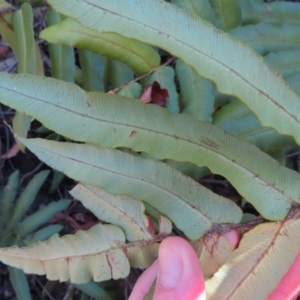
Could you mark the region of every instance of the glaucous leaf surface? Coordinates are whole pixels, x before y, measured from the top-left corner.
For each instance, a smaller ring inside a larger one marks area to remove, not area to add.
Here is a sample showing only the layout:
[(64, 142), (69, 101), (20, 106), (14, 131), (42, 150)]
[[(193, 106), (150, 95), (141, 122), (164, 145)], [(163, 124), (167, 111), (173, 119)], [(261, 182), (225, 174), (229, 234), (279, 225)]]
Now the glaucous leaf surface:
[(77, 231), (75, 235), (66, 235), (61, 238), (56, 234), (46, 241), (37, 243), (27, 247), (21, 248), (15, 246), (8, 248), (0, 248), (0, 260), (5, 263), (18, 268), (23, 269), (25, 273), (33, 273), (39, 275), (46, 275), (49, 280), (56, 280), (65, 281), (70, 280), (75, 283), (84, 283), (92, 279), (95, 281), (104, 281), (112, 278), (117, 279), (126, 277), (129, 272), (129, 264), (123, 249), (125, 246), (125, 237), (123, 232), (117, 227), (110, 225), (96, 225), (87, 231)]
[(269, 294), (274, 290), (293, 263), (300, 250), (300, 240), (297, 238), (300, 233), (300, 220), (292, 219), (292, 220), (280, 222), (261, 224), (245, 234), (240, 243), (238, 248), (233, 251), (228, 260), (214, 276), (206, 282), (206, 286), (208, 299), (234, 299), (250, 299), (267, 299)]
[(153, 238), (147, 227), (149, 226), (147, 217), (143, 213), (145, 208), (142, 202), (123, 195), (112, 195), (99, 188), (93, 186), (78, 184), (71, 190), (70, 194), (78, 200), (100, 220), (117, 226), (124, 230), (127, 241), (147, 240)]
[[(261, 57), (243, 43), (219, 30), (207, 22), (194, 15), (189, 14), (169, 3), (159, 0), (144, 1), (138, 2), (132, 0), (124, 2), (123, 0), (79, 0), (49, 0), (49, 4), (58, 11), (76, 20), (85, 26), (101, 32), (114, 32), (158, 47), (167, 51), (195, 69), (197, 73), (215, 82), (219, 92), (235, 96), (245, 103), (255, 114), (263, 125), (274, 128), (281, 133), (294, 136), (296, 141), (300, 142), (300, 120), (296, 117), (300, 115), (300, 104), (299, 97), (286, 84), (283, 79), (266, 65)], [(282, 25), (289, 28), (290, 33), (300, 36), (295, 24)], [(295, 30), (291, 30), (290, 26), (295, 26)], [(273, 112), (266, 115), (266, 111)], [(275, 36), (278, 40), (278, 31)], [(283, 122), (278, 122), (279, 118)], [(277, 42), (285, 45), (286, 43)]]
[(176, 226), (192, 239), (197, 239), (203, 235), (217, 223), (238, 223), (241, 218), (241, 210), (236, 204), (229, 200), (213, 193), (190, 178), (182, 174), (161, 162), (145, 159), (116, 150), (102, 149), (91, 145), (63, 143), (38, 139), (24, 140), (27, 147), (46, 163), (63, 172), (68, 176), (84, 183), (100, 187), (112, 194), (127, 195), (135, 199), (145, 201), (163, 213), (174, 222)]
[(274, 220), (283, 219), (286, 215), (292, 204), (300, 202), (299, 174), (280, 165), (253, 145), (233, 137), (228, 134), (221, 129), (207, 122), (203, 122), (184, 114), (172, 114), (165, 109), (154, 105), (149, 105), (133, 99), (108, 94), (94, 93), (88, 93), (73, 84), (42, 77), (23, 75), (13, 76), (5, 74), (0, 74), (1, 83), (0, 88), (0, 102), (30, 115), (43, 122), (45, 126), (68, 138), (109, 148), (128, 147), (135, 151), (148, 153), (155, 158), (190, 162), (200, 166), (207, 166), (212, 172), (226, 177), (246, 200), (252, 203), (261, 214), (268, 219)]
[(126, 38), (116, 33), (108, 33), (106, 32), (100, 33), (84, 26), (78, 22), (72, 19), (67, 19), (59, 23), (47, 28), (41, 32), (40, 37), (51, 43), (58, 44), (69, 45), (76, 48), (88, 50), (108, 57), (112, 59), (118, 60), (128, 65), (136, 74), (141, 75), (158, 66), (160, 62), (160, 56), (151, 46), (144, 44), (135, 40)]

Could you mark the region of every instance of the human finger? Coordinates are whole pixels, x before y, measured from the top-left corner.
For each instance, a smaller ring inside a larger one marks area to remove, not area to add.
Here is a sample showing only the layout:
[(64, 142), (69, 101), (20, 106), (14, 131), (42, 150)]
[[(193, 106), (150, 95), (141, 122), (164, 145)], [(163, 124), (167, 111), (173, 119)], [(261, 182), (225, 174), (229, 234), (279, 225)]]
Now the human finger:
[(300, 289), (300, 282), (299, 278), (300, 268), (300, 254), (297, 254), (299, 255), (295, 258), (294, 262), (291, 267), (282, 279), (279, 284), (273, 292), (269, 295), (268, 300), (295, 299), (296, 299), (299, 293)]
[(241, 236), (240, 232), (236, 231), (237, 230), (232, 230), (232, 231), (225, 233), (224, 236), (228, 239), (231, 244), (233, 249), (235, 249), (237, 246), (240, 240)]
[(158, 261), (157, 259), (154, 263), (141, 274), (136, 283), (129, 298), (129, 300), (139, 300), (143, 299), (148, 292), (157, 276), (158, 270)]
[(205, 299), (205, 286), (204, 279), (199, 262), (198, 258), (194, 250), (187, 241), (179, 237), (169, 237), (162, 242), (159, 249), (158, 262), (158, 273), (156, 287), (153, 299), (158, 300), (168, 299), (181, 300), (183, 299), (188, 300)]

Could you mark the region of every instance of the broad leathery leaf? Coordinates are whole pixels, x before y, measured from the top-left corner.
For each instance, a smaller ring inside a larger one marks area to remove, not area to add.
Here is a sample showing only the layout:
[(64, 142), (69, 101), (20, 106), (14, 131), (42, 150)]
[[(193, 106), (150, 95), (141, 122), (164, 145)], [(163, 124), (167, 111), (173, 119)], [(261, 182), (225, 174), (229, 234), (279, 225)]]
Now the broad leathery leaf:
[(296, 220), (290, 220), (285, 222), (269, 223), (259, 225), (244, 235), (240, 243), (238, 248), (234, 250), (225, 265), (210, 279), (206, 283), (206, 288), (208, 299), (228, 299), (232, 300), (237, 299), (267, 299), (268, 295), (274, 290), (293, 263), (300, 250), (300, 241), (297, 237), (300, 233), (300, 219)]
[[(70, 82), (74, 82), (75, 68), (75, 57), (73, 48), (67, 45), (62, 45), (50, 43), (48, 45), (49, 54), (51, 62), (51, 73), (52, 77), (62, 80)], [(52, 26), (60, 22), (63, 18), (57, 12), (50, 8), (46, 12), (45, 18), (48, 26)]]
[(199, 181), (201, 178), (210, 173), (210, 172), (207, 167), (200, 167), (194, 164), (186, 162), (179, 162), (174, 160), (170, 160), (168, 159), (163, 161), (173, 168), (177, 170), (183, 174), (188, 176), (192, 178), (196, 181)]
[(49, 190), (49, 194), (56, 192), (56, 191), (60, 184), (65, 178), (65, 175), (62, 173), (58, 171), (54, 171), (53, 174), (53, 176), (51, 182), (51, 186)]
[(239, 1), (235, 0), (209, 0), (214, 11), (216, 16), (216, 20), (215, 25), (225, 31), (227, 31), (240, 25), (241, 21), (241, 10), (239, 5)]
[[(14, 133), (21, 137), (27, 137), (27, 133), (31, 125), (31, 117), (29, 116), (27, 116), (17, 111), (15, 114), (13, 121), (13, 129)], [(15, 141), (22, 152), (25, 152), (25, 147), (19, 141)]]
[[(230, 134), (246, 140), (257, 146), (264, 151), (270, 151), (290, 145), (295, 145), (295, 142), (293, 138), (288, 136), (278, 134), (274, 129), (263, 127), (252, 112), (242, 103), (239, 100), (235, 99), (230, 103), (225, 105), (219, 110), (214, 113), (213, 118), (214, 119), (213, 123), (222, 128)], [(283, 74), (286, 68), (292, 67), (293, 63), (297, 68), (297, 53), (299, 57), (299, 49), (294, 49), (292, 50), (283, 51), (276, 53), (271, 53), (265, 57), (265, 61), (269, 63), (271, 67), (278, 68)], [(296, 76), (290, 76), (285, 78), (286, 82), (300, 95), (300, 87), (299, 83), (300, 79)], [(292, 54), (289, 61), (288, 54)], [(287, 54), (286, 57), (282, 54)]]
[[(33, 12), (30, 3), (24, 3), (19, 10), (13, 13), (12, 20), (12, 24), (15, 36), (16, 42), (16, 55), (18, 62), (18, 73), (23, 73), (36, 74), (43, 75), (43, 63), (41, 62), (41, 58), (39, 50), (35, 42), (33, 26)], [(13, 120), (13, 129), (16, 134), (21, 137), (27, 137), (27, 133), (30, 127), (31, 122), (31, 118), (19, 112), (17, 112)], [(25, 152), (25, 148), (18, 140), (17, 143), (21, 151)]]
[(56, 224), (54, 225), (49, 225), (37, 231), (33, 234), (28, 235), (25, 239), (26, 241), (26, 243), (31, 244), (35, 243), (39, 241), (43, 241), (49, 238), (53, 235), (61, 231), (64, 227), (61, 225)]
[(216, 90), (214, 90), (214, 96), (215, 106), (216, 108), (221, 107), (227, 104), (228, 104), (235, 99), (237, 99), (236, 97), (230, 96), (223, 94), (220, 93)]
[(296, 73), (285, 78), (287, 82), (288, 82), (291, 87), (299, 96), (300, 98), (300, 83), (299, 85), (300, 79), (300, 72)]
[(27, 147), (43, 161), (74, 179), (91, 185), (100, 187), (110, 193), (120, 195), (127, 195), (133, 198), (147, 202), (152, 206), (163, 213), (174, 222), (176, 226), (192, 239), (196, 239), (200, 237), (217, 223), (236, 223), (240, 221), (241, 211), (233, 202), (213, 193), (190, 178), (185, 176), (161, 162), (141, 158), (119, 151), (99, 148), (94, 146), (81, 144), (61, 143), (39, 139), (25, 140)]
[(16, 226), (18, 222), (20, 222), (27, 212), (27, 211), (31, 205), (34, 201), (37, 194), (49, 174), (50, 171), (46, 170), (47, 171), (42, 171), (35, 175), (27, 185), (26, 187), (17, 200), (16, 203), (15, 207), (7, 226), (8, 228), (12, 228)]
[(145, 208), (142, 202), (123, 195), (112, 195), (99, 188), (87, 185), (77, 184), (70, 192), (71, 195), (78, 200), (100, 220), (120, 227), (125, 233), (126, 239), (131, 242), (141, 240), (152, 239), (152, 235), (147, 228), (149, 226), (147, 217), (143, 213)]
[(11, 215), (13, 208), (14, 202), (17, 192), (17, 190), (19, 182), (19, 170), (15, 170), (9, 177), (7, 184), (6, 184), (1, 192), (0, 203), (1, 210), (0, 211), (0, 228), (3, 228), (6, 224), (11, 216)]
[(219, 127), (223, 129), (231, 135), (235, 136), (242, 139), (246, 140), (255, 145), (265, 152), (287, 146), (296, 144), (292, 137), (278, 134), (274, 129), (269, 128), (261, 126), (261, 125), (255, 116), (243, 103), (238, 100), (233, 100), (232, 102), (224, 106), (213, 115), (213, 123)]
[(153, 221), (157, 222), (157, 226), (158, 224), (159, 219), (162, 215), (166, 216), (148, 203), (146, 202), (144, 202), (145, 210), (145, 214), (151, 217), (152, 221)]
[(172, 68), (168, 66), (160, 69), (161, 70), (156, 71), (149, 76), (145, 78), (146, 79), (142, 81), (144, 87), (151, 85), (154, 81), (157, 81), (162, 89), (167, 89), (169, 96), (167, 99), (166, 105), (165, 106), (170, 112), (175, 113), (179, 113), (179, 111), (178, 94), (176, 90), (176, 86), (174, 80), (175, 73), (173, 68)]
[(0, 260), (4, 263), (22, 269), (26, 273), (33, 273), (39, 275), (46, 275), (49, 280), (56, 280), (65, 281), (70, 280), (75, 283), (85, 283), (92, 279), (97, 282), (107, 280), (112, 278), (117, 279), (126, 277), (129, 273), (129, 264), (124, 252), (125, 244), (125, 237), (122, 231), (118, 227), (111, 225), (101, 225), (99, 224), (86, 231), (78, 231), (73, 235), (66, 235), (61, 238), (56, 234), (46, 241), (37, 243), (27, 247), (21, 248), (15, 246), (8, 248), (4, 248), (0, 249)]
[(203, 122), (184, 114), (172, 114), (165, 109), (154, 105), (147, 105), (137, 100), (108, 94), (94, 93), (87, 93), (75, 85), (50, 78), (31, 76), (0, 74), (1, 83), (0, 90), (0, 102), (30, 114), (43, 122), (45, 126), (69, 138), (110, 148), (127, 147), (136, 152), (146, 152), (156, 159), (169, 159), (193, 163), (199, 166), (207, 166), (214, 173), (224, 176), (232, 183), (242, 196), (254, 205), (264, 217), (274, 220), (284, 218), (293, 203), (299, 201), (299, 174), (281, 166), (267, 155), (259, 151), (257, 147), (226, 134), (223, 130), (207, 122)]
[(97, 91), (104, 92), (104, 81), (103, 83), (104, 78), (105, 64), (106, 58), (102, 56), (92, 52), (85, 50), (78, 50), (79, 55), (79, 59), (82, 72), (82, 79), (83, 88), (87, 91)]
[(67, 19), (56, 25), (50, 27), (41, 32), (40, 37), (52, 43), (59, 44), (69, 45), (76, 48), (88, 50), (108, 57), (112, 59), (120, 61), (128, 65), (137, 75), (141, 75), (160, 65), (160, 56), (151, 46), (144, 44), (135, 40), (126, 38), (116, 33), (100, 33), (84, 26), (78, 22), (72, 19)]
[(280, 72), (283, 77), (286, 77), (294, 74), (295, 73), (300, 72), (300, 47), (297, 47), (299, 48), (281, 51), (274, 53), (270, 53), (264, 57), (265, 62), (271, 66), (273, 68)]
[(209, 278), (218, 271), (220, 267), (224, 264), (233, 250), (231, 245), (227, 238), (223, 236), (216, 234), (209, 234), (205, 236), (200, 240), (194, 241), (190, 241), (191, 244), (196, 252), (197, 256), (198, 256), (202, 271), (205, 278)]
[(245, 213), (244, 212), (241, 222), (242, 223), (255, 220), (257, 219), (257, 216), (253, 214)]
[(30, 4), (24, 3), (21, 7), (21, 9), (15, 12), (12, 17), (12, 23), (15, 34), (17, 46), (17, 53), (16, 55), (18, 59), (18, 73), (23, 73), (36, 74), (37, 67), (36, 64), (36, 52), (34, 35), (33, 24), (33, 14), (32, 9)]
[(240, 6), (242, 10), (242, 24), (252, 24), (262, 22), (266, 22), (274, 24), (291, 23), (300, 24), (300, 8), (298, 3), (295, 3), (283, 1), (278, 1), (270, 3), (265, 3), (261, 0), (260, 3), (256, 3), (253, 1), (241, 1)]
[(138, 99), (141, 96), (143, 88), (142, 88), (141, 84), (137, 82), (132, 82), (134, 83), (129, 84), (120, 90), (117, 94), (120, 96), (121, 96)]
[(157, 243), (147, 245), (147, 241), (145, 241), (143, 247), (129, 247), (127, 250), (127, 254), (129, 262), (131, 267), (144, 269), (150, 267), (151, 265), (158, 256), (158, 252), (159, 244)]
[[(195, 69), (199, 75), (216, 82), (218, 90), (222, 93), (235, 96), (243, 101), (258, 118), (263, 126), (275, 128), (280, 133), (294, 136), (300, 144), (300, 124), (297, 116), (300, 115), (300, 103), (299, 98), (276, 73), (269, 69), (260, 57), (245, 45), (223, 32), (218, 30), (207, 22), (187, 13), (164, 1), (156, 0), (138, 2), (134, 1), (110, 0), (112, 1), (100, 0), (78, 1), (48, 0), (50, 4), (57, 10), (79, 21), (85, 26), (98, 30), (114, 32), (151, 44), (167, 51)], [(272, 114), (265, 114), (266, 110), (272, 112)], [(105, 17), (105, 22), (101, 19)]]
[(281, 165), (286, 166), (286, 160), (285, 153), (284, 149), (275, 149), (270, 151), (267, 153), (281, 164)]
[(37, 211), (26, 218), (16, 226), (16, 228), (15, 232), (22, 238), (29, 234), (30, 233), (37, 230), (38, 227), (44, 224), (50, 220), (55, 214), (64, 210), (68, 207), (71, 202), (71, 200), (63, 199), (56, 202), (52, 202), (45, 206), (41, 208)]
[(104, 288), (102, 288), (99, 284), (94, 282), (95, 281), (90, 281), (84, 284), (73, 284), (71, 285), (78, 289), (79, 289), (91, 297), (98, 300), (113, 300)]
[(80, 68), (76, 65), (75, 68), (74, 80), (76, 84), (82, 87), (83, 78), (82, 77), (82, 72)]
[(18, 300), (32, 300), (29, 285), (26, 276), (22, 270), (12, 267), (8, 267), (10, 283), (12, 284), (14, 290)]
[[(0, 23), (0, 33), (1, 35), (8, 44), (16, 56), (17, 50), (17, 44), (14, 32), (12, 27), (11, 20), (13, 14), (11, 13), (3, 13), (5, 14), (1, 14)], [(0, 3), (0, 9), (3, 10), (8, 9), (8, 10), (13, 8), (12, 5), (5, 1), (6, 0), (1, 0)]]
[(189, 66), (184, 63), (180, 60), (176, 60), (176, 74), (179, 81), (181, 94), (181, 100), (184, 106), (182, 112), (191, 115), (199, 120), (203, 121), (212, 122), (212, 115), (214, 107), (213, 87), (213, 83), (199, 75)]
[(132, 70), (126, 65), (121, 62), (114, 60), (107, 59), (105, 66), (105, 71), (104, 80), (105, 90), (108, 91), (117, 88), (121, 86), (125, 83), (127, 83), (133, 80), (134, 78), (134, 74)]
[[(292, 48), (298, 48), (300, 41), (300, 24), (293, 24), (285, 23), (278, 25), (274, 25), (266, 23), (260, 23), (253, 25), (248, 25), (234, 28), (228, 33), (237, 38), (252, 48), (258, 53), (262, 55), (265, 55), (271, 52), (275, 52), (285, 50)], [(266, 87), (261, 89), (264, 93), (271, 94), (272, 92)], [(263, 81), (268, 72), (269, 71), (263, 71), (263, 68), (260, 72), (264, 72)], [(275, 87), (273, 90), (277, 90)], [(253, 83), (253, 78), (251, 80)], [(280, 103), (279, 101), (276, 102)]]
[(214, 24), (215, 24), (216, 18), (215, 14), (211, 6), (210, 0), (171, 0), (171, 3), (177, 6), (190, 13), (195, 14), (201, 18)]
[(0, 243), (1, 247), (6, 247), (12, 245), (16, 245), (18, 243), (18, 239), (17, 238), (15, 235), (12, 235), (12, 232), (7, 230), (3, 231), (0, 238)]
[(163, 216), (160, 216), (159, 221), (159, 234), (164, 234), (166, 235), (171, 233), (172, 229), (172, 224), (170, 220)]

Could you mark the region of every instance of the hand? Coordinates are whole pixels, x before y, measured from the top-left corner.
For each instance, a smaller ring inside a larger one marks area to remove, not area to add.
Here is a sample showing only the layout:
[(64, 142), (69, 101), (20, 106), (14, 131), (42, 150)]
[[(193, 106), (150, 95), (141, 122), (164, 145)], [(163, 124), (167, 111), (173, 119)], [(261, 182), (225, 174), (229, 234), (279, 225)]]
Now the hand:
[[(172, 299), (173, 300), (206, 300), (205, 289), (205, 285), (203, 276), (197, 255), (189, 243), (180, 237), (169, 237), (162, 242), (159, 249), (158, 258), (139, 278), (128, 300), (142, 300), (147, 293), (156, 277), (157, 279), (155, 291), (153, 299), (158, 300)], [(295, 260), (292, 266), (274, 291), (268, 298), (268, 300), (291, 299), (296, 299), (300, 289), (300, 282), (299, 278), (300, 268), (300, 253)], [(225, 235), (231, 243), (234, 249), (239, 241), (239, 234), (235, 231), (231, 231)]]

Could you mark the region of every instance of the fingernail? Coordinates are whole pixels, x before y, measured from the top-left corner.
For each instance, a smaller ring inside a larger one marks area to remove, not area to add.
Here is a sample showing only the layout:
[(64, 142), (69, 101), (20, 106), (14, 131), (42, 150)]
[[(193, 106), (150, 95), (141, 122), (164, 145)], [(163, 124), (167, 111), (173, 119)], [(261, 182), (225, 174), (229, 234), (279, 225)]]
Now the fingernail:
[(178, 283), (182, 275), (183, 269), (183, 264), (181, 258), (175, 253), (166, 249), (162, 249), (159, 254), (159, 262), (158, 283), (162, 289), (171, 289), (175, 287)]

